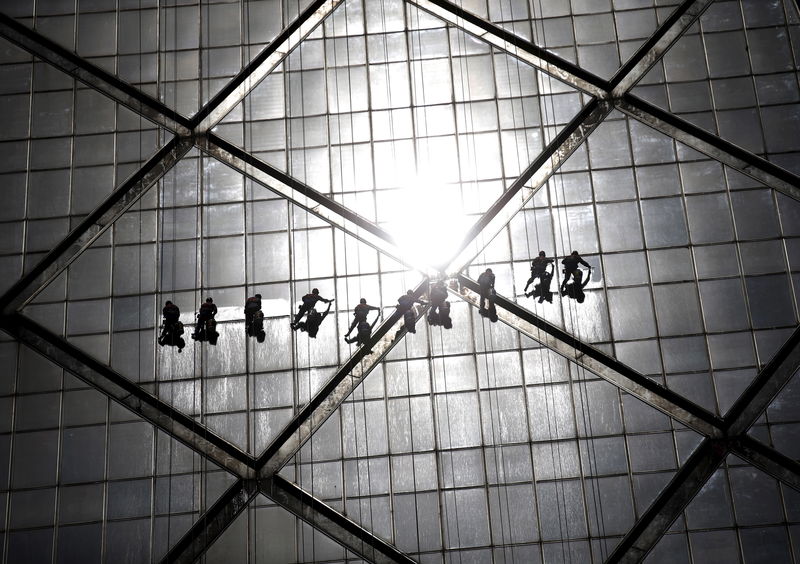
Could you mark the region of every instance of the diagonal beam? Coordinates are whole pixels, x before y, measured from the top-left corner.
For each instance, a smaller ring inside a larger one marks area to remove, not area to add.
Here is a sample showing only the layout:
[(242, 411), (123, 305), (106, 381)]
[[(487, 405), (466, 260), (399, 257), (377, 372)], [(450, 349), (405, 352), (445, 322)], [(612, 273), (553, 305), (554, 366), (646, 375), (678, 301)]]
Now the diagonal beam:
[(0, 298), (0, 311), (7, 314), (19, 309), (31, 300), (62, 272), (86, 249), (95, 241), (118, 219), (154, 184), (176, 164), (192, 147), (191, 140), (174, 137), (89, 214), (36, 265)]
[(795, 199), (800, 201), (800, 177), (754, 154), (660, 108), (630, 94), (627, 94), (616, 102), (616, 107), (624, 113), (694, 149)]
[(370, 562), (381, 564), (398, 563), (413, 564), (415, 561), (392, 545), (376, 536), (309, 494), (296, 485), (275, 474), (272, 478), (260, 481), (262, 493), (275, 501), (283, 507), (328, 536), (339, 544)]
[(94, 65), (53, 41), (36, 32), (7, 15), (0, 13), (0, 35), (33, 55), (128, 108), (147, 119), (181, 136), (189, 135), (191, 129), (189, 120), (167, 106), (124, 81)]
[(227, 115), (231, 111), (269, 74), (288, 56), (290, 52), (322, 22), (343, 0), (315, 0), (241, 71), (222, 88), (193, 118), (191, 124), (194, 132), (203, 133), (209, 130)]
[(606, 98), (611, 89), (609, 82), (541, 47), (497, 25), (484, 20), (459, 6), (446, 0), (405, 0), (409, 3), (486, 42), (506, 53), (525, 62), (557, 79), (598, 98)]
[(0, 318), (0, 327), (16, 339), (63, 368), (171, 436), (218, 465), (242, 477), (252, 477), (254, 462), (253, 458), (203, 426), (192, 418), (185, 415), (163, 401), (145, 391), (139, 386), (60, 337), (21, 314), (17, 313)]
[(623, 95), (635, 85), (680, 37), (702, 14), (711, 4), (714, 0), (685, 0), (682, 4), (672, 12), (656, 31), (613, 76), (610, 82), (613, 98), (617, 98)]
[(723, 440), (705, 439), (697, 448), (647, 510), (620, 542), (604, 564), (632, 564), (642, 562), (649, 551), (655, 546), (675, 520), (721, 464), (728, 453), (728, 446)]
[(800, 485), (800, 464), (786, 457), (756, 440), (744, 434), (749, 426), (753, 423), (800, 365), (798, 357), (798, 340), (800, 333), (799, 328), (778, 352), (770, 363), (761, 370), (754, 381), (731, 408), (724, 420), (728, 437), (719, 439), (705, 439), (666, 488), (620, 543), (606, 562), (611, 563), (627, 563), (640, 562), (655, 545), (671, 524), (731, 451), (745, 458), (753, 464), (797, 490)]
[(259, 492), (256, 480), (245, 480), (239, 479), (202, 515), (163, 558), (160, 564), (191, 564), (200, 558), (242, 511), (246, 509)]
[(800, 491), (800, 463), (788, 457), (748, 435), (743, 435), (731, 441), (731, 448), (734, 453), (750, 462), (753, 466), (757, 467), (796, 490)]
[[(722, 436), (723, 420), (673, 391), (663, 387), (615, 359), (562, 330), (509, 299), (497, 294), (495, 298), (498, 319), (572, 362), (574, 362), (617, 387), (633, 395), (676, 420), (705, 435), (715, 437)], [(463, 275), (459, 275), (461, 292), (450, 291), (478, 309), (480, 300), (478, 283)]]
[[(555, 138), (547, 147), (522, 173), (466, 234), (455, 256), (448, 265), (443, 265), (441, 270), (450, 273), (459, 272), (469, 265), (511, 220), (587, 138), (614, 108), (609, 103), (591, 100)], [(475, 241), (477, 248), (471, 245)]]
[(758, 418), (768, 407), (781, 390), (800, 369), (800, 328), (797, 328), (764, 368), (759, 373), (731, 407), (725, 417), (725, 423), (730, 436), (743, 434)]
[[(359, 348), (353, 356), (337, 373), (293, 419), (254, 464), (261, 477), (269, 479), (295, 454), (310, 437), (405, 335), (401, 311), (396, 311), (391, 317), (378, 327), (370, 342), (371, 354), (365, 354), (366, 347)], [(161, 562), (189, 563), (201, 556), (231, 522), (239, 515), (256, 493), (250, 481), (243, 483), (240, 479), (238, 489), (233, 488), (200, 518)], [(297, 515), (299, 508), (294, 505), (285, 506), (286, 500), (314, 500), (310, 496), (286, 495), (281, 494), (272, 499)], [(419, 298), (427, 289), (428, 283), (425, 279), (414, 291), (415, 298)], [(326, 516), (324, 520), (312, 513), (309, 523), (313, 526), (336, 517)], [(318, 503), (312, 501), (312, 508), (303, 510), (301, 517), (305, 519)], [(274, 497), (271, 485), (265, 489), (265, 496)], [(321, 533), (329, 534), (328, 530), (320, 528)], [(362, 531), (358, 533), (359, 539), (365, 535)], [(424, 309), (417, 317), (424, 315)]]
[(403, 259), (406, 255), (395, 242), (391, 234), (371, 221), (351, 211), (347, 207), (328, 197), (216, 135), (211, 133), (197, 137), (196, 145), (200, 150), (233, 168), (255, 182), (351, 236), (369, 245), (392, 259), (424, 272), (431, 268), (423, 263), (408, 264), (414, 261), (414, 257)]
[[(339, 407), (364, 379), (407, 334), (403, 324), (403, 311), (398, 308), (390, 317), (378, 326), (366, 347), (360, 347), (353, 355), (297, 414), (257, 459), (256, 468), (260, 478), (269, 478), (281, 469), (303, 445)], [(412, 292), (416, 300), (428, 290), (428, 280), (424, 279)], [(417, 321), (423, 316), (428, 307), (426, 306), (417, 311)], [(372, 349), (372, 353), (366, 354), (366, 349)]]

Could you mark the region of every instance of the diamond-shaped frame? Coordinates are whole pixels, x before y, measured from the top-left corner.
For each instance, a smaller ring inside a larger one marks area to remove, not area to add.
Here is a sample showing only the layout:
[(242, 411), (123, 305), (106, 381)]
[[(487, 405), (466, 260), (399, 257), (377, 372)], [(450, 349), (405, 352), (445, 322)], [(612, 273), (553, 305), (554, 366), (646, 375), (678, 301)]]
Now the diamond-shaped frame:
[[(296, 181), (219, 139), (209, 131), (337, 7), (341, 0), (317, 0), (190, 120), (0, 13), (0, 34), (45, 61), (176, 134), (174, 138), (84, 220), (31, 271), (0, 298), (3, 329), (203, 455), (235, 473), (240, 478), (169, 553), (165, 561), (195, 561), (260, 491), (365, 559), (376, 561), (412, 561), (407, 556), (275, 474), (404, 335), (394, 336), (401, 319), (397, 312), (381, 325), (373, 336), (373, 353), (365, 355), (360, 348), (294, 419), (270, 447), (257, 459), (237, 449), (60, 338), (21, 315), (18, 311), (73, 261), (194, 145), (350, 234), (357, 225), (359, 238), (394, 257), (394, 242), (383, 230)], [(628, 91), (711, 4), (711, 0), (684, 0), (610, 81), (603, 80), (500, 28), (470, 14), (446, 0), (406, 0), (590, 95), (594, 98), (471, 229), (456, 257), (440, 270), (458, 273), (473, 260), (466, 247), (477, 238), (488, 243), (614, 108), (800, 201), (800, 178), (631, 95)], [(508, 299), (498, 296), (501, 320), (706, 436), (700, 446), (609, 557), (608, 562), (637, 561), (643, 558), (731, 451), (792, 487), (800, 490), (800, 465), (745, 433), (800, 366), (800, 329), (796, 331), (722, 419), (715, 416), (548, 323)], [(460, 274), (461, 290), (455, 294), (475, 306), (475, 283)], [(426, 290), (425, 282), (415, 289), (418, 295)]]

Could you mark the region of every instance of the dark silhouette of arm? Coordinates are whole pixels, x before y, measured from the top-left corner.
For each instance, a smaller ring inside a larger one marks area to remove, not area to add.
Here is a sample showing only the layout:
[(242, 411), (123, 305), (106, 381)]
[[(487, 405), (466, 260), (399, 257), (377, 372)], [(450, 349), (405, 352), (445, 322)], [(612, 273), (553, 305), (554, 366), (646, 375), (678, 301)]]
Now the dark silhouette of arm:
[(320, 325), (322, 322), (327, 316), (330, 312), (331, 308), (331, 302), (334, 300), (330, 300), (329, 302), (328, 300), (328, 306), (326, 310), (323, 313), (320, 319)]

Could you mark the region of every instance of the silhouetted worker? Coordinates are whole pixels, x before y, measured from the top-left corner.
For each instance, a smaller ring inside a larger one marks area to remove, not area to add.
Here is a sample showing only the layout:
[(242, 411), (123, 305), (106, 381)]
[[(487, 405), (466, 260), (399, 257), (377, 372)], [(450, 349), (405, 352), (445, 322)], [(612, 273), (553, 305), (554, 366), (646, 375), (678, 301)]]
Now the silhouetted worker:
[(367, 318), (369, 311), (380, 311), (379, 307), (368, 305), (366, 299), (361, 298), (359, 304), (354, 308), (353, 312), (354, 318), (345, 336), (345, 341), (350, 334), (361, 322), (367, 322)]
[[(352, 339), (345, 338), (345, 341), (350, 344), (356, 343), (359, 346), (365, 346), (370, 337), (373, 329), (379, 318), (380, 317), (376, 317), (372, 324), (366, 321), (366, 317), (363, 321), (358, 321), (356, 337), (355, 335)], [(371, 353), (372, 349), (366, 349), (364, 353)]]
[(583, 303), (585, 299), (585, 294), (583, 290), (590, 280), (588, 275), (583, 282), (583, 271), (576, 269), (573, 275), (574, 281), (566, 286), (561, 292), (562, 295), (566, 295), (569, 297), (578, 301), (578, 303)]
[(255, 336), (259, 342), (263, 342), (266, 336), (263, 327), (263, 314), (261, 310), (261, 294), (257, 294), (247, 298), (244, 306), (246, 334), (249, 336)]
[(261, 310), (261, 301), (262, 297), (261, 294), (254, 294), (256, 295), (247, 298), (245, 304), (244, 309), (246, 326), (249, 327), (257, 313)]
[(532, 292), (526, 294), (527, 297), (538, 297), (538, 303), (542, 303), (546, 300), (550, 303), (552, 303), (553, 293), (550, 288), (553, 276), (552, 271), (545, 271), (540, 275), (538, 284), (535, 284)]
[(550, 258), (546, 258), (546, 255), (544, 251), (540, 251), (538, 256), (531, 263), (531, 275), (526, 284), (524, 291), (529, 298), (531, 296), (527, 294), (528, 287), (534, 282), (536, 278), (541, 278), (547, 271), (548, 266), (552, 266), (554, 261)]
[(303, 296), (301, 305), (298, 308), (298, 312), (295, 316), (294, 321), (290, 324), (293, 330), (298, 330), (298, 324), (304, 315), (313, 309), (317, 302), (321, 301), (328, 304), (332, 303), (334, 299), (327, 300), (319, 295), (319, 290), (315, 287), (311, 293)]
[(444, 329), (452, 329), (452, 321), (450, 317), (450, 308), (451, 306), (449, 301), (445, 301), (439, 308), (439, 322)]
[(212, 298), (208, 297), (200, 307), (197, 316), (197, 322), (193, 336), (193, 338), (203, 340), (203, 338), (208, 339), (211, 344), (215, 344), (215, 338), (217, 335), (215, 328), (216, 323), (214, 319), (217, 312), (217, 307), (213, 302)]
[(412, 290), (408, 290), (407, 293), (398, 298), (398, 310), (403, 312), (404, 326), (407, 331), (411, 333), (416, 333), (415, 325), (416, 321), (416, 313), (413, 306), (414, 306), (415, 302), (425, 306), (427, 303), (420, 299), (415, 298)]
[(180, 313), (179, 307), (170, 301), (166, 301), (164, 306), (162, 312), (164, 318), (162, 330), (161, 334), (157, 340), (158, 344), (162, 346), (166, 344), (178, 347), (178, 352), (181, 352), (185, 345), (185, 341), (181, 336), (184, 331), (183, 324), (179, 321)]
[(308, 313), (305, 322), (300, 322), (298, 325), (298, 329), (308, 333), (309, 337), (316, 338), (320, 326), (323, 320), (330, 314), (331, 304), (329, 301), (328, 306), (324, 313), (320, 314), (317, 310), (312, 308)]
[(164, 319), (164, 326), (171, 325), (179, 321), (180, 314), (180, 310), (177, 305), (172, 302), (168, 300), (163, 307), (162, 312)]
[[(580, 272), (577, 266), (582, 265), (586, 267), (591, 271), (591, 265), (589, 264), (581, 258), (577, 251), (573, 250), (570, 256), (564, 258), (561, 262), (564, 267), (563, 271), (564, 277), (561, 286), (562, 295), (567, 283), (571, 277), (574, 277), (579, 285), (581, 283), (580, 279), (576, 273)], [(580, 277), (584, 276), (581, 272)]]
[(479, 276), (477, 281), (480, 288), (480, 302), (479, 309), (486, 312), (485, 304), (488, 300), (490, 311), (494, 306), (494, 290), (495, 276), (490, 268), (487, 268), (486, 271)]
[(448, 294), (444, 280), (439, 280), (430, 288), (429, 295), (431, 306), (428, 315), (428, 323), (435, 326), (441, 324), (439, 311), (445, 303)]
[(204, 303), (200, 306), (198, 314), (198, 320), (203, 321), (207, 321), (214, 318), (218, 311), (217, 306), (213, 303), (213, 299), (211, 297), (207, 297)]

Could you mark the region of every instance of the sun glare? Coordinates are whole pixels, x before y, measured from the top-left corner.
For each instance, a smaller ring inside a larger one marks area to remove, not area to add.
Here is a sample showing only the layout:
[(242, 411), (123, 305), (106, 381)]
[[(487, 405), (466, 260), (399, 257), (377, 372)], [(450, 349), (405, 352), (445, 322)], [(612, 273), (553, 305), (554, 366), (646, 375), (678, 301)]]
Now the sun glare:
[(404, 184), (404, 188), (397, 191), (387, 212), (388, 220), (386, 227), (396, 241), (403, 259), (418, 268), (433, 269), (452, 259), (464, 237), (469, 225), (468, 218), (462, 213), (460, 189), (459, 185), (438, 183), (429, 179), (418, 177)]

